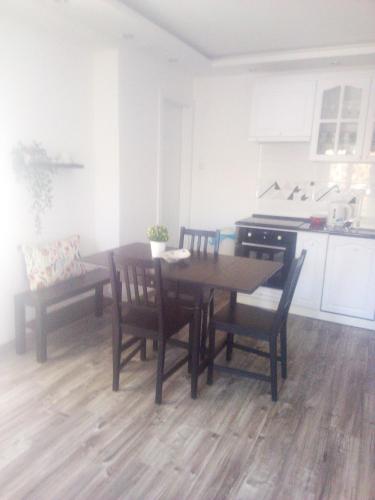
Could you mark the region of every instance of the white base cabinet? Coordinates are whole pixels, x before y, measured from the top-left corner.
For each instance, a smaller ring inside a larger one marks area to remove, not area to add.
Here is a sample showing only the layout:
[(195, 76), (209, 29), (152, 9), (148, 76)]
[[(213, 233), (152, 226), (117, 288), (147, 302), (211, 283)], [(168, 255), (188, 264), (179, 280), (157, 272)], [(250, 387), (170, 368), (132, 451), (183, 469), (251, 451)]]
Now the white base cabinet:
[(325, 275), (322, 298), (322, 311), (370, 320), (374, 320), (375, 310), (375, 240), (340, 236), (329, 236)]
[(297, 239), (296, 255), (299, 256), (302, 250), (306, 248), (307, 252), (306, 257), (295, 293), (293, 303), (298, 306), (315, 310), (320, 309), (324, 276), (325, 264), (328, 242), (328, 235), (324, 234), (304, 232), (298, 232)]
[[(299, 231), (297, 237), (296, 257), (304, 248), (308, 251), (291, 307), (291, 313), (317, 319), (366, 329), (375, 330), (375, 239), (369, 239), (346, 236), (341, 236)], [(269, 288), (261, 287), (250, 295), (239, 294), (238, 298), (239, 302), (266, 308), (276, 309), (279, 303), (281, 291)]]

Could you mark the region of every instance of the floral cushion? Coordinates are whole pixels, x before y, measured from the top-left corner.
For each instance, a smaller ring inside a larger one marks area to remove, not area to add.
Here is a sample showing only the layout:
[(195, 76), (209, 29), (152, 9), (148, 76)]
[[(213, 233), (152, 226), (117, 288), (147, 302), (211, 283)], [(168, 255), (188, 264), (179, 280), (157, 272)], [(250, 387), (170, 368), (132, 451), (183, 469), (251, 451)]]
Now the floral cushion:
[(25, 259), (26, 269), (30, 290), (36, 290), (48, 287), (58, 282), (66, 280), (72, 277), (79, 276), (85, 274), (86, 270), (84, 263), (80, 260), (79, 249), (80, 238), (78, 234), (68, 238), (40, 246), (28, 245), (23, 245), (22, 250)]

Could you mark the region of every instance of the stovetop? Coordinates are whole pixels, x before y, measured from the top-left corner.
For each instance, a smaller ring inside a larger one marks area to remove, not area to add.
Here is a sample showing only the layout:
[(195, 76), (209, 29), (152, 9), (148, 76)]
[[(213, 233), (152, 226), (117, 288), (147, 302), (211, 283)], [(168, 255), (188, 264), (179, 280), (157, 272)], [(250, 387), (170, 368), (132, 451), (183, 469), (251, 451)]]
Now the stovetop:
[(265, 215), (263, 214), (253, 214), (251, 217), (239, 220), (235, 223), (237, 226), (250, 227), (256, 227), (271, 228), (276, 230), (305, 231), (317, 233), (323, 233), (333, 235), (349, 236), (362, 238), (375, 239), (375, 230), (372, 228), (331, 228), (327, 227), (321, 228), (315, 228), (310, 225), (309, 219), (290, 217)]
[(236, 222), (236, 225), (243, 226), (253, 226), (268, 227), (277, 228), (292, 229), (296, 229), (302, 226), (306, 223), (306, 219), (291, 218), (285, 217), (280, 217), (270, 216), (259, 214), (255, 214), (250, 217)]

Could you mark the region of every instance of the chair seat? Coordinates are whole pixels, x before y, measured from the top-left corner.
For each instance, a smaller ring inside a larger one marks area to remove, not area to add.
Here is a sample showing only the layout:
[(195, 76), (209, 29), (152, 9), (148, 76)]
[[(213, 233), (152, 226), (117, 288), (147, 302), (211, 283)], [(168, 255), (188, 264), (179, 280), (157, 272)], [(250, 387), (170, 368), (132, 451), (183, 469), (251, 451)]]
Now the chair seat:
[(272, 326), (276, 315), (276, 311), (256, 307), (238, 303), (237, 302), (232, 310), (229, 303), (214, 314), (212, 321), (217, 329), (246, 336), (246, 335), (256, 337), (262, 339), (269, 339), (272, 331)]
[[(132, 331), (145, 330), (149, 332), (151, 337), (158, 332), (158, 314), (156, 310), (150, 307), (136, 308), (123, 304), (123, 311), (122, 324), (128, 327), (128, 333), (132, 333)], [(165, 334), (168, 338), (178, 332), (192, 320), (192, 312), (184, 308), (175, 301), (168, 301), (165, 305), (165, 314), (164, 318)]]

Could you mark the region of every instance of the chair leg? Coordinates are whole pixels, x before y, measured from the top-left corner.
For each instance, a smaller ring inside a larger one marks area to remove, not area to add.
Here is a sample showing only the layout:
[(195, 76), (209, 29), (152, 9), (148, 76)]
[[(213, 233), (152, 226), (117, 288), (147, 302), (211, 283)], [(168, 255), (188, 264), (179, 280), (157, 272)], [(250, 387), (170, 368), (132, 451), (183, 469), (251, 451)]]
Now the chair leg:
[(153, 340), (153, 351), (157, 351), (158, 349), (158, 342), (157, 340)]
[(271, 382), (271, 391), (272, 399), (273, 401), (277, 401), (277, 347), (277, 337), (273, 335), (269, 342), (270, 346), (270, 360)]
[(112, 387), (113, 391), (118, 391), (119, 389), (120, 370), (121, 352), (122, 337), (120, 331), (114, 329), (113, 334), (112, 346), (113, 354), (113, 382)]
[(26, 349), (26, 336), (25, 313), (25, 305), (22, 297), (16, 295), (15, 298), (15, 325), (16, 347), (16, 353), (21, 354), (25, 353)]
[(230, 362), (232, 358), (233, 348), (233, 343), (234, 335), (231, 333), (227, 333), (226, 348), (226, 361)]
[(202, 327), (201, 346), (200, 345), (201, 356), (204, 358), (206, 354), (207, 334), (208, 311), (208, 308), (206, 304), (203, 308), (202, 321)]
[(213, 316), (214, 312), (214, 296), (211, 301), (209, 303), (209, 319), (211, 320)]
[(286, 321), (281, 328), (280, 337), (280, 342), (281, 360), (282, 376), (285, 380), (287, 377), (287, 328)]
[(189, 354), (188, 363), (188, 374), (191, 374), (192, 370), (192, 355), (193, 341), (194, 327), (194, 323), (191, 321), (189, 325), (189, 337), (188, 341), (189, 347), (188, 356)]
[(212, 386), (213, 382), (213, 374), (214, 364), (215, 342), (215, 330), (214, 326), (210, 324), (208, 332), (209, 336), (209, 358), (207, 374), (207, 384)]
[(162, 391), (164, 371), (165, 354), (166, 344), (165, 340), (161, 339), (158, 343), (158, 352), (157, 375), (156, 385), (155, 404), (162, 404)]
[(141, 341), (141, 345), (140, 356), (141, 361), (146, 361), (147, 357), (146, 356), (146, 348), (147, 344), (146, 343), (146, 339), (142, 339)]

